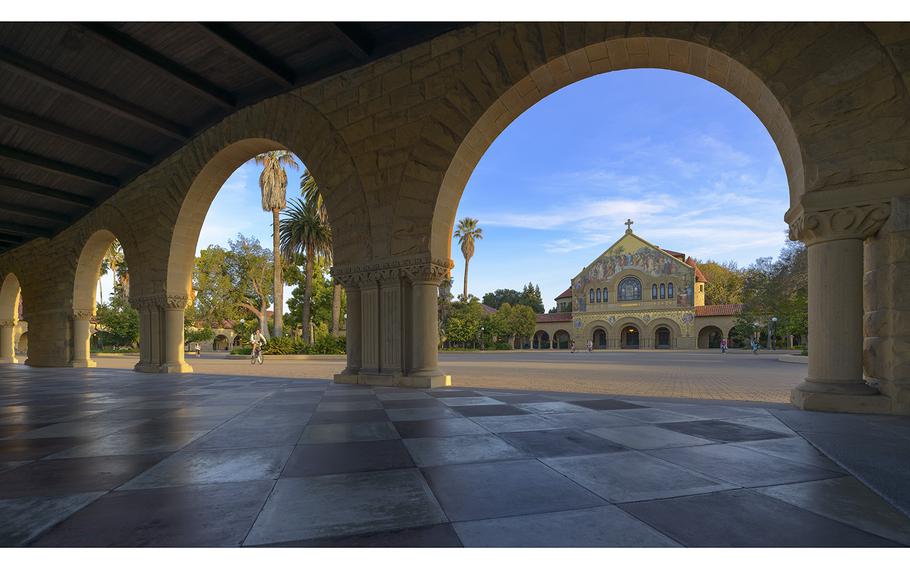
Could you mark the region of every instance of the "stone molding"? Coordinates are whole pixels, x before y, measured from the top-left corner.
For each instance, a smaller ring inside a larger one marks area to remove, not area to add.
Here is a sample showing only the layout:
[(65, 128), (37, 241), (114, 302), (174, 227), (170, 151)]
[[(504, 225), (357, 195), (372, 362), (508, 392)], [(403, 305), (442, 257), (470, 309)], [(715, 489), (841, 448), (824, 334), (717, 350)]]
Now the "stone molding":
[(438, 286), (449, 273), (454, 264), (450, 259), (433, 259), (426, 255), (419, 256), (392, 258), (367, 264), (359, 265), (336, 266), (331, 269), (332, 276), (347, 288), (374, 285), (383, 282), (399, 281), (403, 279), (413, 283), (427, 283)]
[(91, 310), (74, 310), (71, 315), (72, 320), (89, 320), (92, 318), (93, 314)]
[(129, 299), (130, 304), (139, 311), (158, 308), (163, 309), (185, 309), (189, 302), (189, 298), (184, 295), (176, 295), (157, 294), (153, 295), (136, 297), (132, 296)]
[(890, 202), (881, 202), (870, 204), (850, 206), (825, 210), (804, 212), (794, 219), (790, 224), (789, 236), (791, 240), (799, 240), (810, 246), (816, 244), (835, 240), (850, 239), (864, 240), (874, 235), (882, 227), (889, 217), (891, 210)]
[(0, 327), (6, 328), (7, 327), (14, 327), (18, 324), (16, 320), (0, 320)]

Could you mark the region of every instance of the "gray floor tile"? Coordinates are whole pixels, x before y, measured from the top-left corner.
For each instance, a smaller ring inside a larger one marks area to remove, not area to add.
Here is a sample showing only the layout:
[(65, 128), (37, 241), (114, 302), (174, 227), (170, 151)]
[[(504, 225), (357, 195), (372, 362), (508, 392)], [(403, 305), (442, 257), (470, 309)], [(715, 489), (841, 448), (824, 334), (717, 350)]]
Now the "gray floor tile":
[(660, 423), (689, 422), (695, 420), (694, 417), (667, 410), (651, 408), (640, 408), (635, 409), (608, 411), (624, 418), (630, 419), (646, 423)]
[(403, 421), (394, 423), (396, 428), (402, 438), (448, 437), (453, 436), (476, 435), (484, 435), (489, 432), (477, 423), (465, 418), (421, 421)]
[(376, 400), (366, 401), (338, 402), (326, 402), (325, 400), (317, 406), (316, 412), (348, 411), (371, 410), (383, 409), (380, 402)]
[(400, 440), (381, 440), (383, 441), (360, 442), (337, 444), (306, 444), (295, 447), (280, 477), (296, 477), (408, 468), (415, 467), (410, 455)]
[(315, 477), (287, 478), (279, 480), (246, 540), (247, 546), (371, 532), (442, 523), (448, 521), (417, 469), (402, 469), (389, 471), (331, 475)]
[(61, 495), (111, 490), (152, 467), (164, 458), (167, 454), (138, 454), (122, 456), (107, 456), (34, 461), (30, 463), (0, 474), (0, 498)]
[(852, 476), (840, 478), (756, 489), (755, 491), (879, 536), (910, 546), (910, 520)]
[(768, 412), (761, 408), (714, 405), (682, 404), (663, 404), (661, 408), (687, 415), (695, 416), (704, 419), (748, 418), (753, 417), (767, 416)]
[(428, 408), (398, 408), (394, 409), (390, 408), (386, 410), (389, 419), (396, 422), (400, 421), (429, 420), (434, 420), (450, 418), (462, 418), (463, 416), (450, 408), (444, 407), (430, 407)]
[(239, 448), (258, 448), (278, 446), (292, 446), (296, 444), (304, 430), (304, 426), (299, 424), (279, 424), (268, 427), (258, 427), (234, 426), (229, 422), (197, 439), (188, 445), (184, 450), (188, 451)]
[(455, 529), (465, 547), (674, 547), (679, 545), (669, 538), (614, 506), (605, 506), (577, 510), (455, 523)]
[(478, 397), (438, 397), (437, 400), (441, 401), (447, 406), (452, 407), (482, 405), (500, 405), (503, 403), (490, 397)]
[[(568, 413), (579, 412), (593, 412), (592, 409), (587, 408), (566, 402), (558, 401), (550, 401), (546, 402), (518, 403), (513, 405), (531, 413), (538, 414)], [(510, 401), (506, 400), (505, 403), (512, 404)]]
[(525, 453), (492, 434), (459, 436), (435, 438), (416, 438), (403, 440), (418, 467), (423, 467), (450, 464), (523, 458), (527, 457)]
[(547, 421), (540, 416), (532, 415), (519, 415), (515, 416), (495, 416), (473, 417), (470, 419), (493, 433), (553, 429), (559, 428), (560, 426), (551, 422)]
[(620, 505), (622, 509), (686, 546), (714, 547), (806, 547), (817, 546), (832, 547), (893, 546), (892, 542), (771, 498), (746, 490), (739, 490), (662, 500)]
[(348, 423), (308, 425), (299, 440), (299, 444), (339, 443), (372, 441), (395, 439), (400, 437), (391, 422), (376, 422), (372, 423)]
[(266, 545), (262, 546), (314, 547), (365, 548), (442, 548), (463, 547), (451, 523), (445, 523), (418, 527), (334, 537), (328, 537)]
[(98, 438), (143, 424), (146, 420), (131, 420), (127, 421), (101, 422), (88, 422), (80, 421), (59, 423), (33, 430), (17, 435), (14, 439), (54, 438), (63, 437), (77, 437)]
[(629, 451), (615, 454), (543, 459), (544, 463), (605, 499), (615, 503), (656, 499), (696, 494), (729, 489), (736, 486), (700, 474), (641, 453)]
[(691, 422), (677, 422), (661, 424), (660, 427), (685, 434), (696, 436), (719, 442), (740, 442), (782, 438), (788, 435), (783, 433), (720, 420), (702, 420)]
[(584, 412), (574, 413), (541, 415), (543, 419), (556, 427), (563, 428), (592, 429), (590, 428), (607, 427), (634, 426), (642, 425), (636, 421), (624, 418), (616, 413), (597, 411), (599, 412)]
[(652, 455), (701, 473), (745, 487), (755, 487), (814, 480), (841, 476), (841, 473), (801, 464), (729, 444), (715, 444), (711, 445), (680, 448), (675, 448), (647, 451)]
[(273, 486), (273, 481), (255, 481), (243, 483), (225, 483), (132, 491), (113, 492), (95, 501), (41, 537), (34, 545), (43, 547), (85, 547), (116, 546), (139, 547), (239, 546), (247, 534)]
[(530, 456), (541, 457), (557, 457), (611, 453), (626, 450), (623, 447), (600, 437), (575, 429), (551, 429), (551, 430), (516, 432), (498, 434), (502, 439)]
[(122, 433), (112, 434), (49, 456), (43, 459), (52, 459), (141, 454), (175, 452), (207, 432), (198, 432), (133, 433)]
[(845, 472), (841, 468), (822, 454), (813, 446), (800, 437), (786, 438), (737, 443), (731, 445), (742, 447), (791, 461), (836, 472)]
[(292, 446), (252, 449), (228, 449), (222, 450), (182, 451), (169, 457), (139, 476), (118, 488), (118, 490), (134, 490), (178, 486), (277, 479), (285, 464), (293, 448)]
[(102, 492), (78, 493), (52, 497), (29, 497), (0, 500), (0, 546), (8, 547), (25, 545), (43, 532), (103, 495)]
[(378, 399), (383, 401), (402, 400), (427, 399), (431, 398), (426, 393), (420, 392), (380, 392), (375, 395)]
[(633, 449), (641, 450), (711, 444), (712, 441), (649, 425), (643, 426), (621, 427), (603, 427), (586, 430), (590, 433)]
[(451, 521), (464, 521), (594, 507), (605, 505), (604, 501), (536, 460), (521, 460), (487, 463), (465, 464), (426, 468), (424, 473), (433, 491)]

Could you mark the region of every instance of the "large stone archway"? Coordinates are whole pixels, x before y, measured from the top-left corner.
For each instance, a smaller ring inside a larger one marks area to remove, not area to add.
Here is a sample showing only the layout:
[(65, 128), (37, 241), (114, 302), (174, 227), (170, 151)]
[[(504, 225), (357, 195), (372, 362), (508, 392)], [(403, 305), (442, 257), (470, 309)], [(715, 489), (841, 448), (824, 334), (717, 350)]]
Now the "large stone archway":
[(5, 275), (0, 283), (0, 363), (19, 363), (16, 354), (14, 332), (18, 319), (20, 296), (20, 284), (15, 274), (10, 273)]

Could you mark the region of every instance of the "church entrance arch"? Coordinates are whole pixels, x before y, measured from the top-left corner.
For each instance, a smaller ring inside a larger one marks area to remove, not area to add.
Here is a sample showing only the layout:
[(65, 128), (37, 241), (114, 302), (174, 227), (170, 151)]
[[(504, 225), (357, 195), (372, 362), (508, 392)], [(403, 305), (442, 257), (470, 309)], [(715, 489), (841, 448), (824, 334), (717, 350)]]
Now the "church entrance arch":
[(225, 351), (229, 350), (230, 342), (225, 335), (220, 334), (214, 338), (213, 345), (213, 351)]
[(594, 349), (607, 349), (607, 335), (606, 331), (602, 328), (598, 328), (594, 330), (592, 340)]
[(570, 342), (570, 336), (568, 332), (560, 329), (554, 333), (554, 338), (555, 348), (560, 349), (568, 349)]
[(715, 348), (719, 348), (721, 340), (724, 337), (722, 331), (717, 326), (707, 326), (699, 331), (698, 340), (698, 348), (702, 349)]
[(534, 336), (532, 345), (533, 349), (546, 349), (550, 348), (550, 341), (549, 334), (543, 330), (539, 330)]
[(672, 335), (670, 329), (665, 326), (659, 326), (655, 332), (654, 345), (656, 349), (668, 349), (672, 347), (671, 340)]
[(621, 348), (626, 349), (639, 349), (640, 345), (640, 331), (635, 325), (625, 325), (621, 332)]
[(14, 334), (18, 320), (21, 297), (21, 291), (19, 281), (15, 274), (9, 273), (3, 280), (0, 289), (0, 363), (17, 363)]

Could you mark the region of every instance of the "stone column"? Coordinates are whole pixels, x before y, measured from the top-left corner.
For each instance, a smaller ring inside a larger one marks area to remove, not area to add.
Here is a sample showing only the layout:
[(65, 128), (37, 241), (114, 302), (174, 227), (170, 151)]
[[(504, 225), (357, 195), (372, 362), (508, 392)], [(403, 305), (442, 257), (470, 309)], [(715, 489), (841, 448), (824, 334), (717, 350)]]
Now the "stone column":
[(136, 297), (130, 296), (130, 303), (139, 313), (140, 326), (139, 333), (139, 343), (140, 355), (139, 362), (134, 366), (134, 370), (138, 372), (157, 373), (163, 361), (161, 354), (162, 322), (162, 314), (158, 299), (154, 297)]
[(164, 311), (165, 318), (164, 329), (165, 362), (159, 368), (160, 373), (189, 373), (194, 370), (185, 362), (184, 354), (185, 350), (184, 339), (184, 311), (188, 301), (187, 296), (167, 296), (165, 300)]
[(335, 377), (336, 382), (344, 382), (344, 379), (357, 375), (361, 367), (361, 344), (362, 338), (361, 315), (361, 293), (360, 288), (353, 277), (347, 277), (341, 280), (345, 290), (346, 301), (345, 333), (347, 364), (345, 369)]
[(380, 366), (380, 336), (379, 283), (377, 279), (368, 279), (363, 281), (360, 288), (361, 296), (361, 367), (358, 374), (378, 374)]
[(70, 362), (70, 366), (75, 367), (89, 368), (97, 366), (96, 362), (92, 361), (90, 355), (90, 342), (91, 336), (90, 329), (92, 313), (87, 310), (75, 310), (72, 315), (72, 333), (73, 345), (72, 358)]
[(16, 324), (16, 320), (2, 320), (0, 323), (0, 363), (19, 363), (15, 355), (14, 340), (14, 332)]
[(809, 310), (809, 362), (807, 378), (792, 391), (791, 402), (801, 409), (848, 412), (889, 412), (890, 400), (864, 381), (862, 360), (863, 338), (863, 241), (877, 232), (889, 215), (890, 207), (884, 203), (802, 213), (791, 225), (790, 238), (803, 241), (808, 246)]
[(417, 267), (406, 269), (405, 273), (411, 285), (410, 304), (410, 333), (407, 339), (409, 344), (409, 356), (407, 386), (424, 387), (436, 387), (449, 385), (452, 379), (438, 368), (438, 349), (439, 339), (438, 316), (438, 287), (448, 270), (447, 266), (432, 263), (428, 263)]

